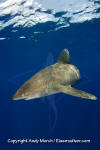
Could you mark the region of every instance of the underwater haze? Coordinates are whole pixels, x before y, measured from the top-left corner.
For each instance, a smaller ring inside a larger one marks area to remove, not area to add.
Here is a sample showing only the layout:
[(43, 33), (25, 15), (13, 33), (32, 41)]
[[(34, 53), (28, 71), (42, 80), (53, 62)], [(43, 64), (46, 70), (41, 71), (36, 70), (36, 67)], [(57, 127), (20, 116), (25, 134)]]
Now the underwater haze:
[[(67, 150), (99, 150), (100, 148), (100, 1), (98, 0), (48, 0), (0, 0), (0, 149), (4, 150), (7, 149), (32, 150), (45, 150), (50, 149)], [(70, 55), (71, 63), (79, 68), (81, 76), (81, 81), (75, 86), (76, 88), (93, 94), (97, 97), (96, 101), (78, 98), (66, 94), (60, 93), (42, 98), (35, 99), (27, 101), (21, 100), (16, 101), (12, 100), (12, 96), (21, 85), (32, 76), (44, 68), (57, 62), (59, 55), (64, 48), (69, 49)], [(19, 143), (13, 144), (7, 140), (21, 140), (23, 139), (39, 139), (54, 140), (54, 143), (25, 143), (23, 144)], [(74, 139), (74, 143), (56, 143), (55, 139), (70, 140)], [(75, 140), (84, 140), (84, 142), (76, 143)], [(90, 142), (85, 142), (86, 140), (90, 140)]]

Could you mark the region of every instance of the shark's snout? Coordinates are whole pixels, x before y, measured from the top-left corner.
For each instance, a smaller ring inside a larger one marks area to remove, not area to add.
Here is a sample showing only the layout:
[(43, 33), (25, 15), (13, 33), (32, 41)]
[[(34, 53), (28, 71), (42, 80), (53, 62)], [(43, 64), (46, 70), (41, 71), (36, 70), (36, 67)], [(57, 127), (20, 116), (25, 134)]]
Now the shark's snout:
[(18, 95), (17, 97), (15, 93), (12, 97), (12, 100), (18, 100), (19, 99)]
[(19, 100), (25, 98), (24, 94), (19, 94), (18, 90), (12, 97), (12, 100)]

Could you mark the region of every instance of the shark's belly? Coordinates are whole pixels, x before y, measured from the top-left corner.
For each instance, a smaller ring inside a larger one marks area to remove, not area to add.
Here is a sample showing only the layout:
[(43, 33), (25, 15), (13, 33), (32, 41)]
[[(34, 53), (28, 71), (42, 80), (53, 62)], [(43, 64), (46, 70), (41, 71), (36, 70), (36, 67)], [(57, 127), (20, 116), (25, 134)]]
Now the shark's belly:
[(52, 89), (46, 89), (42, 91), (40, 91), (38, 92), (25, 98), (26, 100), (30, 100), (31, 99), (43, 97), (54, 94), (59, 93), (59, 92)]

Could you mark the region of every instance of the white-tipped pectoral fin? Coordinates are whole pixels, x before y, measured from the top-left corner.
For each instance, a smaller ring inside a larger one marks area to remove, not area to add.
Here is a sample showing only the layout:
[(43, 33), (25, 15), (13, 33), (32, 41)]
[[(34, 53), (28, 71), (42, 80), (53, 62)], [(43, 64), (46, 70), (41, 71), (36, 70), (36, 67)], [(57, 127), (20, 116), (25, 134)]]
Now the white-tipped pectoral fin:
[(70, 87), (72, 86), (67, 86), (59, 85), (55, 87), (55, 91), (56, 90), (60, 92), (74, 96), (87, 99), (96, 100), (97, 98), (97, 97), (93, 95), (80, 90), (78, 90), (74, 88)]

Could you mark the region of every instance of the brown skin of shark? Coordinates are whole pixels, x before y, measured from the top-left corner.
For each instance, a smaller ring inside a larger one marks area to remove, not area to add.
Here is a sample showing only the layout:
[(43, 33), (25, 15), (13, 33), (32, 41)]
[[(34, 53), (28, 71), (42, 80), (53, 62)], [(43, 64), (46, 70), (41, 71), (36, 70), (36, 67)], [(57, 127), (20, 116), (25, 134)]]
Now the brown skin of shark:
[(69, 51), (66, 49), (64, 49), (61, 53), (60, 55), (57, 63), (48, 67), (43, 70), (42, 70), (36, 74), (27, 81), (19, 88), (15, 94), (12, 99), (16, 100), (20, 99), (24, 99), (28, 100), (30, 99), (37, 98), (53, 94), (60, 92), (74, 96), (87, 99), (96, 100), (97, 98), (93, 95), (80, 90), (75, 89), (72, 87), (70, 86), (76, 84), (79, 79), (80, 81), (80, 74), (78, 69), (74, 65), (70, 64), (70, 58)]
[(37, 92), (41, 91), (41, 92), (47, 88), (55, 88), (55, 86), (60, 84), (62, 85), (66, 85), (66, 86), (71, 84), (72, 85), (80, 79), (80, 75), (75, 75), (75, 72), (73, 75), (73, 70), (69, 69), (72, 67), (78, 70), (76, 67), (70, 64), (57, 63), (55, 64), (50, 66), (42, 70), (36, 74), (27, 81), (20, 87), (12, 98), (13, 99), (22, 98), (32, 95)]
[(53, 90), (74, 96), (80, 97), (82, 98), (91, 99), (95, 100), (97, 98), (94, 95), (78, 90), (71, 88), (71, 84), (72, 85), (76, 84), (79, 79), (80, 81), (80, 74), (78, 69), (74, 66), (70, 64), (57, 63), (55, 64), (50, 66), (39, 72), (32, 77), (27, 81), (20, 87), (12, 98), (12, 99), (16, 99), (18, 98), (23, 99), (27, 97), (29, 97), (34, 94), (39, 92), (43, 93), (45, 90), (46, 89), (53, 89)]

